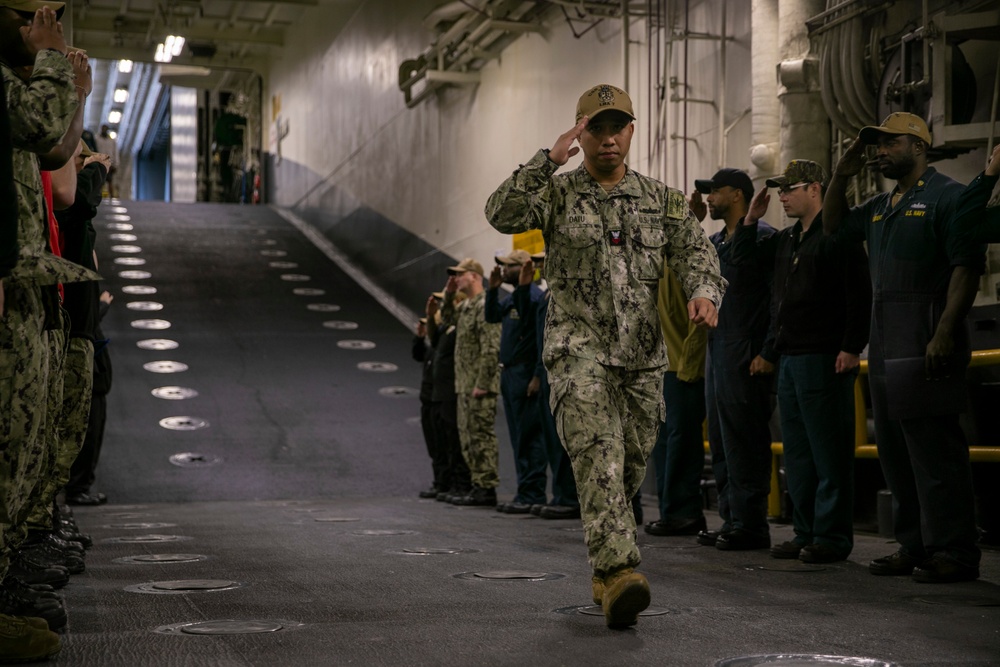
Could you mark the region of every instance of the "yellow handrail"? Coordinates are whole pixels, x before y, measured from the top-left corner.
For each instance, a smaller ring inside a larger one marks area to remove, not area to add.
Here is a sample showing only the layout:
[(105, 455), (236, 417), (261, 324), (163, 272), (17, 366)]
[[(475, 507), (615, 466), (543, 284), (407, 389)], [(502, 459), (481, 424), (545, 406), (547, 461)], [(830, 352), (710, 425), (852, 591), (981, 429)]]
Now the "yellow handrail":
[[(860, 372), (854, 388), (855, 408), (855, 458), (878, 459), (877, 445), (868, 442), (867, 420), (861, 376), (868, 374), (868, 361), (863, 359), (860, 363)], [(783, 454), (783, 444), (775, 441), (772, 445), (773, 462), (771, 487), (772, 491), (769, 497), (769, 513), (773, 516), (780, 516), (780, 496), (777, 476), (778, 468), (777, 457)], [(1000, 463), (1000, 446), (969, 445), (970, 461)], [(1000, 365), (1000, 349), (972, 351), (969, 367), (980, 367)]]
[[(868, 442), (867, 418), (861, 376), (868, 374), (868, 361), (863, 359), (860, 363), (860, 371), (854, 387), (855, 401), (855, 458), (878, 459), (877, 445)], [(781, 512), (778, 473), (779, 467), (777, 457), (783, 455), (783, 442), (773, 442), (771, 446), (772, 452), (772, 468), (771, 491), (768, 501), (770, 516), (779, 516)], [(983, 462), (1000, 463), (1000, 446), (969, 445), (970, 460), (974, 462)], [(969, 367), (980, 367), (1000, 365), (1000, 349), (972, 351)], [(706, 438), (704, 445), (706, 453), (710, 451), (709, 444)]]

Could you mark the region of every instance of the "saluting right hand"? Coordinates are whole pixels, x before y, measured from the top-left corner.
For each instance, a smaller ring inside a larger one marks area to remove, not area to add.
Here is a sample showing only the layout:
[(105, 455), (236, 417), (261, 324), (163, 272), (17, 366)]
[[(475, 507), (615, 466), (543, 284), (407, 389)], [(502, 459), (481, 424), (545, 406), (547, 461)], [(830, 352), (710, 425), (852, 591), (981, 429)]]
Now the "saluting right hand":
[(439, 305), (437, 299), (433, 295), (429, 296), (425, 305), (425, 312), (428, 318), (428, 322), (432, 322), (435, 316), (439, 309)]
[(83, 159), (84, 161), (84, 167), (92, 163), (99, 163), (105, 166), (106, 170), (110, 170), (111, 166), (111, 162), (110, 155), (95, 153)]
[(518, 283), (521, 286), (526, 286), (531, 284), (534, 279), (534, 264), (530, 259), (521, 266)]
[(21, 34), (30, 55), (35, 56), (39, 51), (50, 48), (65, 54), (67, 50), (67, 46), (63, 32), (62, 24), (57, 20), (55, 11), (46, 6), (36, 11), (31, 24), (20, 28)]
[(579, 146), (573, 146), (573, 143), (578, 141), (589, 121), (589, 117), (584, 116), (578, 124), (571, 129), (560, 136), (549, 151), (548, 156), (551, 161), (561, 166), (566, 164), (570, 158), (578, 154), (581, 150)]
[(695, 190), (691, 195), (688, 202), (689, 207), (696, 217), (699, 222), (703, 221), (707, 214), (707, 206), (703, 199), (701, 191)]
[(770, 199), (767, 186), (765, 184), (755, 195), (751, 201), (748, 212), (744, 218), (744, 225), (751, 225), (755, 223), (766, 214), (769, 205)]
[(458, 291), (458, 281), (457, 276), (451, 275), (448, 279), (444, 291), (447, 293), (451, 293), (453, 294)]
[(865, 166), (867, 162), (865, 151), (866, 144), (858, 136), (841, 158), (835, 169), (835, 176), (852, 177), (860, 173)]
[(75, 84), (88, 96), (91, 94), (93, 86), (93, 79), (92, 70), (87, 55), (81, 51), (73, 51), (67, 55), (67, 59), (73, 68), (75, 79)]
[(500, 265), (496, 265), (491, 272), (489, 278), (488, 285), (490, 289), (496, 289), (500, 287), (503, 281), (503, 269)]
[(985, 170), (985, 174), (991, 176), (1000, 175), (1000, 143), (994, 149), (991, 155), (987, 166)]

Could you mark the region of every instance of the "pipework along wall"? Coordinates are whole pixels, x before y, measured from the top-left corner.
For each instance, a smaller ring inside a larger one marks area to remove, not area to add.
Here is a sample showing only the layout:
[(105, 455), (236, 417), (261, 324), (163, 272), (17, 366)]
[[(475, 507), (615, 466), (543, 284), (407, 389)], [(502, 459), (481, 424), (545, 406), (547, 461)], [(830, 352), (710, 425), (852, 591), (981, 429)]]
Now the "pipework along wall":
[[(266, 101), (280, 95), (280, 124), (289, 130), (280, 143), (280, 161), (269, 155), (269, 202), (290, 208), (319, 228), (372, 277), (409, 307), (419, 311), (429, 291), (442, 288), (445, 265), (469, 255), (489, 266), (495, 253), (510, 250), (512, 240), (491, 230), (482, 213), (488, 196), (518, 166), (574, 125), (575, 101), (584, 90), (597, 83), (622, 84), (621, 22), (607, 19), (578, 39), (559, 11), (550, 13), (544, 33), (523, 35), (484, 69), (478, 86), (446, 88), (414, 109), (407, 109), (397, 85), (398, 64), (423, 52), (435, 37), (421, 21), (439, 2), (427, 0), (368, 0), (361, 2), (343, 30), (333, 36), (318, 27), (331, 24), (326, 14), (340, 10), (322, 6), (306, 11), (302, 22), (288, 30), (284, 55), (273, 62), (267, 77)], [(645, 66), (639, 56), (645, 45), (634, 46), (631, 91), (639, 118), (629, 162), (642, 171), (648, 120), (641, 115), (647, 107)], [(692, 174), (713, 173), (717, 157), (714, 150), (693, 153), (702, 164), (690, 164)], [(696, 76), (707, 84), (715, 81), (716, 71), (700, 63)], [(644, 39), (645, 31), (635, 27), (633, 38)], [(265, 119), (271, 119), (272, 108), (265, 108)], [(580, 164), (577, 156), (565, 169)], [(742, 81), (749, 81), (749, 64)], [(693, 2), (692, 6), (717, 5)]]

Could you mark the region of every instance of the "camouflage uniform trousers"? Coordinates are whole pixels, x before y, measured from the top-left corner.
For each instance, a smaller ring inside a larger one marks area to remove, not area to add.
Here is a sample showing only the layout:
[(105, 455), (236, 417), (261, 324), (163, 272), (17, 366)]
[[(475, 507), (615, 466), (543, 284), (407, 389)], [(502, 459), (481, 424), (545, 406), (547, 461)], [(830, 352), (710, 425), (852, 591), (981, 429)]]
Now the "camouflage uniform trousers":
[(27, 537), (29, 526), (29, 518), (36, 515), (51, 484), (58, 448), (58, 426), (62, 411), (65, 365), (67, 355), (68, 329), (68, 318), (61, 308), (50, 314), (48, 337), (49, 359), (46, 404), (46, 416), (40, 436), (42, 440), (42, 456), (32, 486), (32, 490), (21, 518), (14, 525), (11, 541), (15, 549)]
[(458, 427), (463, 457), (470, 471), (471, 481), (474, 486), (488, 489), (495, 488), (499, 485), (498, 469), (499, 465), (499, 453), (495, 425), (497, 405), (497, 395), (490, 394), (482, 398), (474, 398), (470, 395), (459, 394), (457, 411)]
[(49, 404), (49, 409), (55, 416), (50, 435), (52, 456), (47, 477), (43, 480), (40, 498), (31, 510), (27, 523), (28, 530), (52, 530), (52, 504), (57, 494), (69, 480), (71, 467), (81, 449), (87, 432), (93, 383), (93, 344), (88, 339), (75, 337), (70, 339), (63, 367), (63, 387), (61, 404)]
[(45, 423), (47, 416), (49, 357), (48, 333), (45, 329), (45, 313), (40, 290), (35, 284), (16, 282), (4, 284), (5, 312), (0, 324), (0, 579), (6, 574), (14, 547), (14, 526), (24, 522), (32, 491), (42, 469), (45, 457)]
[(630, 502), (645, 477), (646, 461), (655, 443), (659, 426), (664, 416), (662, 391), (663, 367), (633, 370), (603, 365), (588, 359), (565, 357), (555, 360), (548, 368), (551, 390), (550, 402), (558, 433), (570, 459), (577, 487), (590, 563), (596, 575), (602, 576), (626, 567), (636, 567), (641, 560), (635, 539), (636, 526)]

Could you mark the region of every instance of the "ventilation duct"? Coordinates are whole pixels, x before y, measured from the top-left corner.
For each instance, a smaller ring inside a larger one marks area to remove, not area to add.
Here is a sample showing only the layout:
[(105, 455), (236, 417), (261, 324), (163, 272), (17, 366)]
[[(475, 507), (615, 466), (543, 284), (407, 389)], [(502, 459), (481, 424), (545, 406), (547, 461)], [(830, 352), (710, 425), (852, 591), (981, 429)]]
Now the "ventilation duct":
[(443, 6), (430, 14), (424, 22), (442, 30), (437, 39), (419, 56), (404, 61), (399, 67), (398, 84), (409, 109), (415, 107), (441, 87), (448, 85), (473, 85), (479, 82), (479, 71), (489, 62), (498, 57), (503, 50), (523, 33), (541, 31), (541, 17), (553, 6), (548, 1), (526, 2), (522, 0), (487, 0), (478, 8), (464, 2), (465, 12), (459, 13), (456, 3)]

